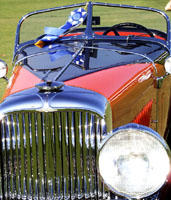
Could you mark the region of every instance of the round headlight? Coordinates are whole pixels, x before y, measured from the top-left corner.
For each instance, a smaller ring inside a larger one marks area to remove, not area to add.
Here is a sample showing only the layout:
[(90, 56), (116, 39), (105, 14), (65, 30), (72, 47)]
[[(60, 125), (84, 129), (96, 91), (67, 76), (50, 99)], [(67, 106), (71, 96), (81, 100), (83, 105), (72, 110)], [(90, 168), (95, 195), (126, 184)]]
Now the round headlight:
[(146, 197), (158, 191), (165, 182), (170, 171), (170, 151), (167, 145), (160, 135), (151, 129), (140, 125), (134, 124), (128, 124), (128, 125), (121, 127), (116, 130), (107, 138), (103, 142), (100, 148), (99, 159), (99, 172), (102, 177), (104, 182), (110, 190), (120, 195), (124, 196), (128, 198), (141, 198)]
[(171, 74), (171, 56), (170, 56), (165, 60), (165, 64), (164, 64), (166, 72), (170, 74)]
[(7, 71), (8, 71), (8, 67), (6, 63), (4, 61), (0, 60), (0, 78), (6, 77)]

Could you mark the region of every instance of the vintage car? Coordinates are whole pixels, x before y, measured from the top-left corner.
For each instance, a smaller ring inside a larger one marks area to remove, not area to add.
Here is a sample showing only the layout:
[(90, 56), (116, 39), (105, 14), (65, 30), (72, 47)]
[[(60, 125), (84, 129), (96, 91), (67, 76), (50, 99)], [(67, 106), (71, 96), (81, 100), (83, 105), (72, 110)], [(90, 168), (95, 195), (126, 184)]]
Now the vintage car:
[[(3, 97), (0, 104), (0, 199), (74, 199), (113, 199), (124, 200), (128, 199), (159, 200), (171, 200), (170, 154), (171, 120), (171, 81), (170, 77), (171, 71), (171, 43), (170, 20), (165, 13), (156, 9), (143, 7), (105, 3), (88, 2), (36, 11), (25, 15), (19, 22), (17, 27), (13, 58), (14, 68)], [(1, 59), (0, 64), (0, 77), (6, 79), (7, 65)]]

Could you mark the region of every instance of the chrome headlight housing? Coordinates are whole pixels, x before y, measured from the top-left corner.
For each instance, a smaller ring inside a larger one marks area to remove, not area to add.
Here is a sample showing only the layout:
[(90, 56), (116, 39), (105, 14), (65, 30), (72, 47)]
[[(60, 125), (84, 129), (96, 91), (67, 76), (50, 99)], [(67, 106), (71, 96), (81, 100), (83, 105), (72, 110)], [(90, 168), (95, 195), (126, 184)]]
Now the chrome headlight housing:
[(149, 196), (159, 190), (165, 182), (170, 171), (170, 152), (169, 148), (166, 143), (158, 133), (147, 127), (141, 125), (135, 124), (128, 124), (117, 129), (104, 140), (101, 145), (98, 159), (99, 169), (100, 174), (103, 180), (106, 185), (111, 191), (116, 193), (127, 198), (137, 198), (137, 199)]

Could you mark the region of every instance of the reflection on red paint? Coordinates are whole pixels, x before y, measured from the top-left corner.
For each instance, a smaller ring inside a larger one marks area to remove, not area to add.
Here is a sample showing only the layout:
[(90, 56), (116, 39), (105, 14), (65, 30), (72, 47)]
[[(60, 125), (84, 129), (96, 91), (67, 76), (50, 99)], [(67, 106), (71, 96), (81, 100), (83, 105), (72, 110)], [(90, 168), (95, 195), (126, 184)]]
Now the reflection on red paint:
[(112, 68), (93, 73), (80, 77), (67, 81), (64, 83), (67, 85), (79, 87), (95, 91), (103, 95), (111, 102), (119, 96), (126, 90), (135, 82), (139, 83), (138, 82), (139, 78), (144, 75), (145, 72), (149, 72), (150, 69), (152, 75), (153, 66), (150, 64), (146, 63), (142, 63), (140, 64), (130, 64)]
[(40, 79), (30, 72), (24, 68), (20, 66), (16, 66), (10, 79), (7, 88), (3, 97), (3, 99), (8, 96), (12, 94), (23, 90), (26, 89), (34, 87), (35, 85), (36, 84), (40, 82)]
[(144, 107), (141, 112), (137, 115), (133, 121), (135, 123), (147, 126), (149, 127), (151, 115), (153, 100), (150, 100)]

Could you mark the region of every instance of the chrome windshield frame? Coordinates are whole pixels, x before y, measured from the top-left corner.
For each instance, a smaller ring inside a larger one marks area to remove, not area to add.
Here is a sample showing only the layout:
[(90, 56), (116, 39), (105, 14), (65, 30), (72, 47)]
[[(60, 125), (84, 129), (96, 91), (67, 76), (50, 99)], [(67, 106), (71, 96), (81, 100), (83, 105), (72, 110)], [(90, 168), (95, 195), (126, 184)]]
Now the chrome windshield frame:
[[(167, 39), (166, 41), (162, 41), (156, 38), (135, 38), (134, 36), (133, 40), (143, 40), (147, 41), (148, 40), (152, 42), (161, 42), (161, 44), (165, 46), (168, 50), (169, 54), (171, 53), (171, 35), (170, 24), (170, 20), (167, 14), (160, 10), (153, 8), (144, 7), (120, 4), (103, 3), (95, 2), (87, 2), (89, 3), (84, 2), (86, 3), (74, 4), (65, 6), (50, 8), (48, 9), (38, 10), (34, 12), (29, 13), (22, 17), (18, 23), (16, 33), (14, 49), (13, 60), (13, 62), (16, 54), (16, 53), (20, 47), (20, 30), (21, 26), (24, 21), (24, 20), (33, 15), (39, 14), (42, 13), (71, 8), (74, 8), (88, 5), (87, 10), (89, 14), (87, 20), (87, 25), (84, 34), (81, 35), (81, 37), (65, 37), (60, 41), (66, 40), (70, 41), (74, 40), (75, 41), (80, 40), (85, 41), (89, 44), (92, 42), (89, 42), (96, 39), (100, 40), (110, 40), (115, 38), (113, 37), (108, 37), (105, 39), (104, 36), (95, 35), (92, 30), (92, 7), (95, 6), (117, 7), (124, 8), (135, 9), (144, 10), (148, 11), (155, 12), (163, 16), (166, 21), (167, 27)], [(122, 36), (117, 36), (117, 40), (124, 40), (127, 38)]]

